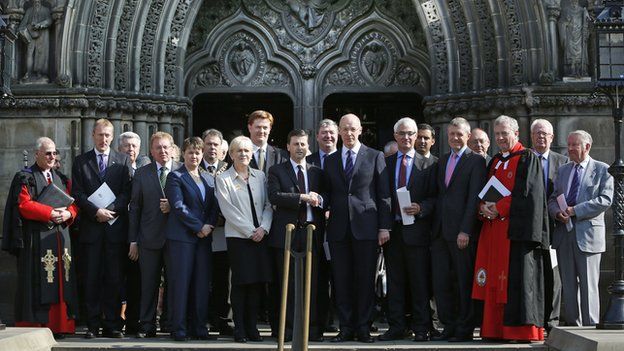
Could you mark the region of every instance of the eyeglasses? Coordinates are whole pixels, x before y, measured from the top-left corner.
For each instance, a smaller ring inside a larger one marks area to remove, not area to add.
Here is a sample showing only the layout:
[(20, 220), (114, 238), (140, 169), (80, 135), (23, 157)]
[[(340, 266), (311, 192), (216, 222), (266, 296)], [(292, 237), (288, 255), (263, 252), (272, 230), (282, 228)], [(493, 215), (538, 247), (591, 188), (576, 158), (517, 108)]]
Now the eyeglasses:
[(399, 131), (394, 133), (402, 137), (409, 136), (413, 136), (417, 133), (413, 131)]
[(539, 137), (546, 137), (552, 135), (551, 133), (543, 132), (534, 132), (533, 134)]
[(49, 151), (44, 154), (47, 156), (56, 156), (60, 153), (57, 151)]

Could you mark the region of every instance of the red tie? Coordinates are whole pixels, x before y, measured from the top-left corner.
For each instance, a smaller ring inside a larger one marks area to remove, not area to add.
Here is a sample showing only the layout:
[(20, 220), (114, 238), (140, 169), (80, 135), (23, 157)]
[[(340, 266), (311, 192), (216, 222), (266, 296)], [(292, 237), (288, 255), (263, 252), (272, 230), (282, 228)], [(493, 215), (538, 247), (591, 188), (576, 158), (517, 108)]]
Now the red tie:
[(48, 172), (47, 171), (46, 176), (48, 184), (51, 184), (52, 183), (52, 179), (51, 174), (52, 173)]
[(406, 184), (406, 180), (407, 160), (407, 154), (403, 154), (401, 163), (399, 171), (398, 188), (404, 187)]

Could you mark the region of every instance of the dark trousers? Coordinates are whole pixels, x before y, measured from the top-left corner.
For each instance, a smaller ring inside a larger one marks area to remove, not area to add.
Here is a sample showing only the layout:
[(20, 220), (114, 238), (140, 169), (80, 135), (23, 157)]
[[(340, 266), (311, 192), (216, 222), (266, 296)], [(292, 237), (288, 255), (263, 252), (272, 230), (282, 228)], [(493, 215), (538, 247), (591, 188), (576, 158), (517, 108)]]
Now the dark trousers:
[(125, 329), (126, 333), (136, 333), (139, 327), (140, 309), (141, 285), (141, 276), (139, 262), (133, 261), (126, 257), (125, 280), (125, 299), (126, 303), (125, 320)]
[(230, 269), (228, 255), (227, 251), (212, 252), (212, 282), (210, 318), (211, 326), (218, 327), (223, 323), (227, 323), (228, 315), (229, 317), (230, 306), (228, 302), (230, 290)]
[(319, 250), (318, 276), (317, 283), (317, 318), (320, 336), (324, 332), (329, 325), (333, 324), (333, 313), (334, 305), (333, 288), (334, 284), (332, 281), (333, 279), (331, 273), (331, 262), (326, 259), (322, 246)]
[(558, 326), (560, 318), (561, 294), (562, 283), (559, 271), (559, 266), (552, 268), (552, 263), (549, 250), (543, 250), (544, 267), (545, 301), (545, 305), (544, 312), (545, 320), (543, 325), (548, 329)]
[(251, 284), (232, 285), (230, 297), (232, 307), (234, 324), (235, 326), (234, 331), (235, 337), (249, 337), (259, 335), (257, 328), (257, 319), (262, 291), (264, 289), (265, 283), (253, 283)]
[(433, 289), (437, 307), (438, 316), (447, 331), (459, 336), (472, 335), (474, 328), (474, 306), (471, 296), (472, 289), (475, 257), (476, 252), (474, 238), (472, 238), (467, 248), (460, 250), (455, 241), (447, 241), (439, 237), (433, 240), (431, 248), (433, 283)]
[[(169, 291), (171, 330), (177, 337), (193, 336), (200, 337), (208, 335), (207, 325), (211, 274), (211, 262), (212, 250), (210, 241), (205, 239), (194, 243), (190, 243), (178, 241), (167, 241), (168, 269)], [(187, 319), (190, 320), (191, 325), (187, 328)]]
[[(141, 294), (140, 311), (141, 331), (147, 333), (156, 331), (156, 319), (159, 293), (159, 289), (161, 281), (162, 271), (165, 266), (165, 249), (151, 249), (140, 247), (139, 248), (139, 264), (141, 272)], [(164, 302), (161, 322), (166, 318), (166, 312), (167, 304)]]
[(102, 239), (93, 243), (81, 243), (81, 260), (84, 270), (86, 307), (87, 311), (87, 325), (89, 329), (94, 331), (102, 327), (109, 330), (119, 330), (120, 308), (120, 295), (123, 282), (125, 260), (127, 256), (127, 245), (123, 243), (108, 243)]
[(402, 224), (393, 226), (392, 236), (389, 242), (384, 245), (384, 255), (386, 264), (387, 280), (387, 286), (388, 320), (391, 330), (402, 333), (406, 328), (405, 312), (411, 313), (411, 329), (415, 332), (425, 332), (429, 330), (430, 320), (429, 302), (430, 298), (429, 293), (430, 257), (429, 246), (418, 246), (405, 244), (402, 238)]
[(349, 230), (343, 241), (333, 241), (329, 243), (332, 263), (332, 272), (335, 284), (336, 309), (340, 324), (340, 331), (348, 333), (356, 332), (361, 333), (368, 333), (375, 302), (375, 270), (378, 244), (376, 240), (355, 240)]

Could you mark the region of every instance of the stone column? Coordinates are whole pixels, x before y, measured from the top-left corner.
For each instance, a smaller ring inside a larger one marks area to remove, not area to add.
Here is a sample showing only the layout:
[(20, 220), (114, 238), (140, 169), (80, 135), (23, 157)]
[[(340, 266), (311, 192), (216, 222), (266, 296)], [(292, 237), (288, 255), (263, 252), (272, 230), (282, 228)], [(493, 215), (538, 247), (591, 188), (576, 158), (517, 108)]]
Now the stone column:
[[(298, 109), (296, 105), (295, 107), (294, 116), (295, 114), (294, 128), (298, 128), (306, 130), (313, 134), (317, 125), (321, 119), (320, 112), (321, 108), (315, 105), (317, 103), (316, 84), (315, 78), (317, 71), (315, 66), (311, 64), (303, 64), (300, 70), (303, 80), (303, 85), (301, 95), (298, 97), (301, 105)], [(308, 138), (310, 150), (317, 150), (317, 145), (316, 138), (312, 136)]]
[[(8, 17), (7, 23), (8, 27), (13, 31), (13, 33), (17, 34), (17, 29), (24, 15), (24, 11), (19, 5), (17, 0), (9, 0), (5, 7), (4, 14)], [(11, 65), (11, 67), (5, 67), (11, 74), (11, 79), (17, 80), (18, 74), (18, 59), (17, 61), (18, 53), (18, 44), (17, 44), (20, 40), (18, 37), (13, 44), (13, 48), (10, 48), (12, 52), (12, 59), (7, 60)]]
[[(82, 134), (81, 147), (82, 147), (81, 154), (90, 149), (93, 148), (93, 143), (92, 134), (95, 123), (95, 120), (92, 115), (88, 116), (84, 116), (81, 121), (81, 128)], [(90, 111), (90, 115), (95, 111)]]
[[(147, 140), (148, 136), (147, 127), (147, 113), (139, 113), (135, 115), (133, 128), (134, 132), (140, 136), (141, 140)], [(145, 143), (141, 142), (140, 154), (144, 155), (148, 154), (148, 149)]]
[[(109, 117), (108, 118), (111, 122), (113, 124), (114, 132), (115, 139), (118, 139), (119, 134), (123, 133), (123, 128), (121, 122), (121, 112), (117, 111), (114, 111), (109, 113)], [(116, 145), (118, 145), (119, 141), (120, 140), (117, 140)]]
[(171, 115), (161, 115), (158, 121), (158, 131), (165, 132), (170, 134), (172, 133), (172, 129), (171, 125), (172, 117)]
[(53, 59), (49, 71), (50, 81), (53, 81), (52, 77), (59, 77), (61, 70), (59, 63), (61, 61), (62, 47), (61, 45), (62, 41), (63, 17), (65, 10), (65, 0), (59, 0), (53, 7), (51, 13), (53, 21), (53, 38), (55, 39), (50, 42), (50, 55)]
[(549, 60), (550, 70), (555, 73), (555, 77), (559, 71), (559, 50), (557, 30), (557, 22), (560, 15), (561, 10), (559, 6), (554, 4), (550, 4), (552, 5), (547, 5), (546, 11), (547, 11), (548, 22), (549, 36), (550, 49), (551, 53)]

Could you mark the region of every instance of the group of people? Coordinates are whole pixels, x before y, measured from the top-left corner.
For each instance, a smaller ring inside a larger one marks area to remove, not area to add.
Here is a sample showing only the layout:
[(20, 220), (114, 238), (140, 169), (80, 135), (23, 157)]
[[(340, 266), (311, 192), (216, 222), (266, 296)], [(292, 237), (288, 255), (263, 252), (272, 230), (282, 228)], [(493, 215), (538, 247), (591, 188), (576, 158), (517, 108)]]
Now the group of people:
[[(86, 309), (87, 337), (123, 337), (120, 321), (120, 301), (126, 299), (137, 311), (136, 337), (156, 337), (159, 290), (164, 270), (165, 306), (159, 325), (178, 341), (216, 339), (208, 332), (207, 323), (239, 342), (264, 340), (257, 329), (257, 316), (266, 309), (273, 337), (277, 335), (286, 224), (295, 224), (291, 250), (304, 251), (306, 226), (314, 223), (312, 285), (309, 339), (320, 342), (328, 325), (329, 309), (335, 310), (340, 330), (330, 341), (374, 342), (370, 333), (374, 307), (376, 265), (380, 249), (386, 260), (388, 330), (377, 337), (380, 341), (399, 340), (411, 335), (413, 340), (471, 341), (478, 325), (483, 339), (526, 341), (544, 340), (544, 330), (559, 324), (562, 296), (566, 325), (594, 325), (599, 319), (598, 279), (601, 253), (605, 251), (604, 212), (611, 206), (614, 184), (605, 164), (590, 157), (592, 138), (586, 131), (574, 131), (568, 135), (568, 158), (551, 150), (553, 127), (547, 120), (536, 119), (531, 126), (532, 149), (520, 144), (518, 122), (505, 115), (494, 120), (494, 138), (500, 152), (491, 157), (487, 132), (471, 128), (468, 120), (457, 116), (446, 126), (450, 152), (437, 158), (430, 151), (436, 140), (435, 129), (406, 117), (394, 124), (395, 150), (385, 154), (361, 143), (361, 120), (354, 114), (343, 115), (337, 123), (328, 119), (321, 121), (316, 135), (319, 151), (310, 154), (308, 132), (296, 129), (288, 133), (286, 151), (267, 144), (274, 120), (269, 111), (252, 111), (248, 119), (249, 137), (239, 135), (228, 144), (215, 128), (183, 141), (180, 163), (172, 157), (174, 140), (167, 132), (155, 132), (148, 141), (151, 159), (139, 156), (140, 137), (133, 133), (122, 133), (119, 153), (111, 148), (114, 126), (106, 119), (97, 120), (92, 133), (94, 148), (74, 159), (71, 180), (55, 169), (56, 145), (47, 137), (37, 139), (35, 164), (17, 173), (11, 186), (4, 217), (3, 248), (18, 256), (17, 325), (48, 326), (57, 336), (75, 331), (76, 298), (75, 261), (79, 262)], [(61, 207), (37, 201), (53, 185), (75, 198), (71, 205)], [(288, 296), (286, 341), (293, 337), (293, 291)], [(79, 225), (78, 250), (72, 250), (68, 226)], [(130, 281), (138, 282), (139, 298), (131, 303)], [(231, 301), (234, 329), (227, 323)], [(443, 330), (434, 328), (434, 316)]]

